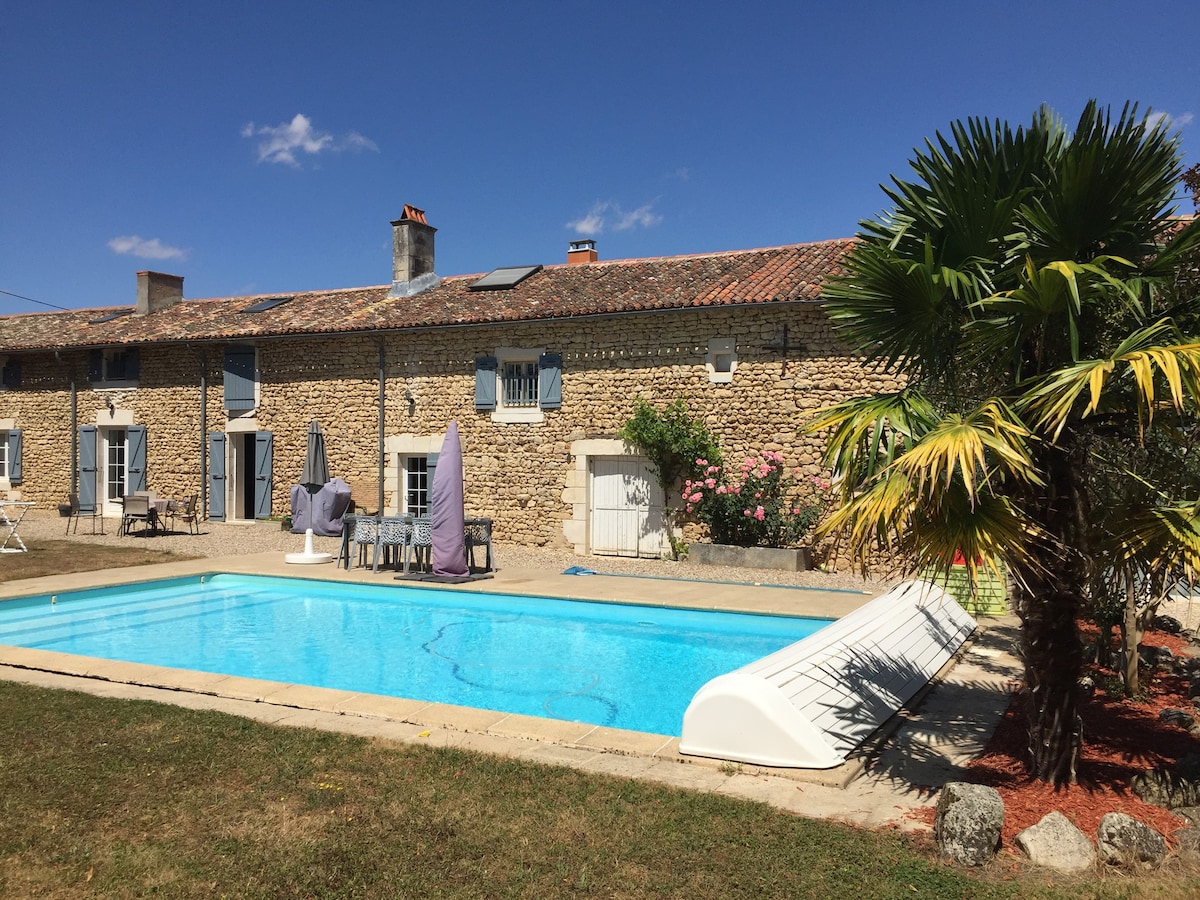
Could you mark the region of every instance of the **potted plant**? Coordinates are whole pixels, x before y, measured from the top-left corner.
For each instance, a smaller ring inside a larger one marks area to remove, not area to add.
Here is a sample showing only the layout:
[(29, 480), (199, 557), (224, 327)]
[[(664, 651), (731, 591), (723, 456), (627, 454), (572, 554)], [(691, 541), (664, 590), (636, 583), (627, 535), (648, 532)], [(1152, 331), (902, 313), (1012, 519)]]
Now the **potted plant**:
[(708, 545), (693, 543), (689, 550), (689, 559), (701, 563), (801, 570), (811, 568), (811, 552), (806, 543), (812, 530), (825, 514), (830, 504), (831, 490), (829, 482), (815, 478), (802, 478), (798, 469), (786, 470), (782, 454), (767, 451), (756, 458), (747, 458), (736, 471), (698, 458), (699, 477), (685, 481), (682, 496), (685, 512), (707, 527), (712, 543)]

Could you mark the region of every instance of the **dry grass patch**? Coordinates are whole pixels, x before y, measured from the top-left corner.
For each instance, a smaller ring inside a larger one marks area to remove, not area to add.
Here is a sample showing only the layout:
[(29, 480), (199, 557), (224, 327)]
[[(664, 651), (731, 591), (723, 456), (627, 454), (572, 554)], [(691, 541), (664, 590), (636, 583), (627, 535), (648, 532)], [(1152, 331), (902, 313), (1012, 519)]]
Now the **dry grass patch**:
[(28, 543), (28, 553), (0, 554), (0, 583), (52, 575), (58, 575), (107, 569), (175, 562), (199, 558), (192, 555), (137, 546), (115, 546), (63, 540), (41, 541)]

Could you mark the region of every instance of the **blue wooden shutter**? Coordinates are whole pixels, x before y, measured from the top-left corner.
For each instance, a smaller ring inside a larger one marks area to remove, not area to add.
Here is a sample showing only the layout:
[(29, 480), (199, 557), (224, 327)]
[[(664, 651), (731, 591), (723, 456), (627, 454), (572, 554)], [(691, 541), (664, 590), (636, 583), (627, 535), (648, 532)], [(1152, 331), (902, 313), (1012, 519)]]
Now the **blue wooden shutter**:
[(273, 434), (268, 431), (257, 431), (255, 435), (255, 463), (254, 514), (256, 519), (265, 519), (270, 517), (271, 511), (273, 480), (272, 472), (273, 464)]
[(136, 381), (140, 379), (140, 351), (136, 348), (130, 348), (125, 353), (125, 380)]
[(225, 521), (226, 482), (226, 434), (219, 432), (209, 433), (209, 503), (208, 518), (213, 521)]
[(79, 428), (78, 435), (79, 444), (78, 451), (78, 488), (81, 512), (91, 514), (96, 513), (97, 489), (97, 428), (92, 425), (86, 425)]
[(476, 357), (475, 364), (476, 375), (475, 390), (475, 409), (480, 410), (495, 410), (497, 403), (497, 360), (494, 356)]
[(21, 381), (21, 373), (20, 360), (14, 358), (6, 361), (0, 373), (0, 383), (4, 388), (14, 390), (20, 387)]
[(19, 429), (8, 430), (7, 450), (8, 454), (8, 476), (11, 484), (19, 484), (22, 480), (22, 435)]
[(255, 408), (255, 347), (238, 346), (228, 348), (225, 353), (224, 370), (224, 407), (228, 410), (246, 410)]
[(562, 388), (561, 377), (562, 357), (560, 353), (542, 353), (538, 360), (539, 376), (538, 382), (539, 400), (539, 406), (544, 409), (556, 409), (561, 407), (561, 392)]
[(129, 493), (147, 490), (146, 463), (147, 465), (146, 428), (140, 425), (132, 425), (127, 428), (127, 451), (128, 455), (127, 482)]
[(93, 383), (102, 382), (104, 373), (103, 370), (103, 351), (99, 350), (92, 350), (89, 352), (88, 365), (88, 380)]

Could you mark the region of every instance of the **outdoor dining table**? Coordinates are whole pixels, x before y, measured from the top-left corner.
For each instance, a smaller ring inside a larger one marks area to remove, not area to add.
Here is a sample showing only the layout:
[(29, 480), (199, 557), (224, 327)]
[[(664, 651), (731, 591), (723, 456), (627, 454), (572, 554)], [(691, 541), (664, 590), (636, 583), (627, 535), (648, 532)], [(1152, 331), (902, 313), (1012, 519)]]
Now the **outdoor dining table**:
[[(172, 502), (169, 498), (160, 498), (152, 497), (147, 499), (149, 515), (147, 525), (151, 535), (165, 530), (164, 520)], [(124, 507), (125, 497), (116, 498), (115, 502)]]
[[(0, 529), (3, 535), (3, 539), (0, 543), (0, 553), (10, 553), (27, 552), (27, 548), (24, 544), (18, 532), (19, 526), (29, 508), (33, 507), (35, 503), (31, 501), (18, 501), (0, 500)], [(10, 541), (15, 541), (15, 546), (9, 546)]]

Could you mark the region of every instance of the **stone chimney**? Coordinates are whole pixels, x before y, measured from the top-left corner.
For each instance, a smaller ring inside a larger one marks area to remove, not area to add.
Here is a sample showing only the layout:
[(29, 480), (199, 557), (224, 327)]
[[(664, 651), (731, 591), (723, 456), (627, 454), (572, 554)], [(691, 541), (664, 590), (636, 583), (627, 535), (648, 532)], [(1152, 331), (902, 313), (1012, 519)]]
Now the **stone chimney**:
[(389, 297), (409, 297), (436, 286), (441, 280), (434, 270), (434, 236), (437, 229), (428, 224), (424, 211), (406, 204), (400, 218), (392, 222), (393, 234), (393, 282)]
[(570, 241), (567, 258), (568, 265), (575, 265), (598, 261), (598, 254), (595, 248), (595, 241), (590, 239)]
[(143, 316), (160, 311), (183, 301), (183, 277), (151, 271), (142, 271), (137, 273), (137, 295), (135, 316)]

